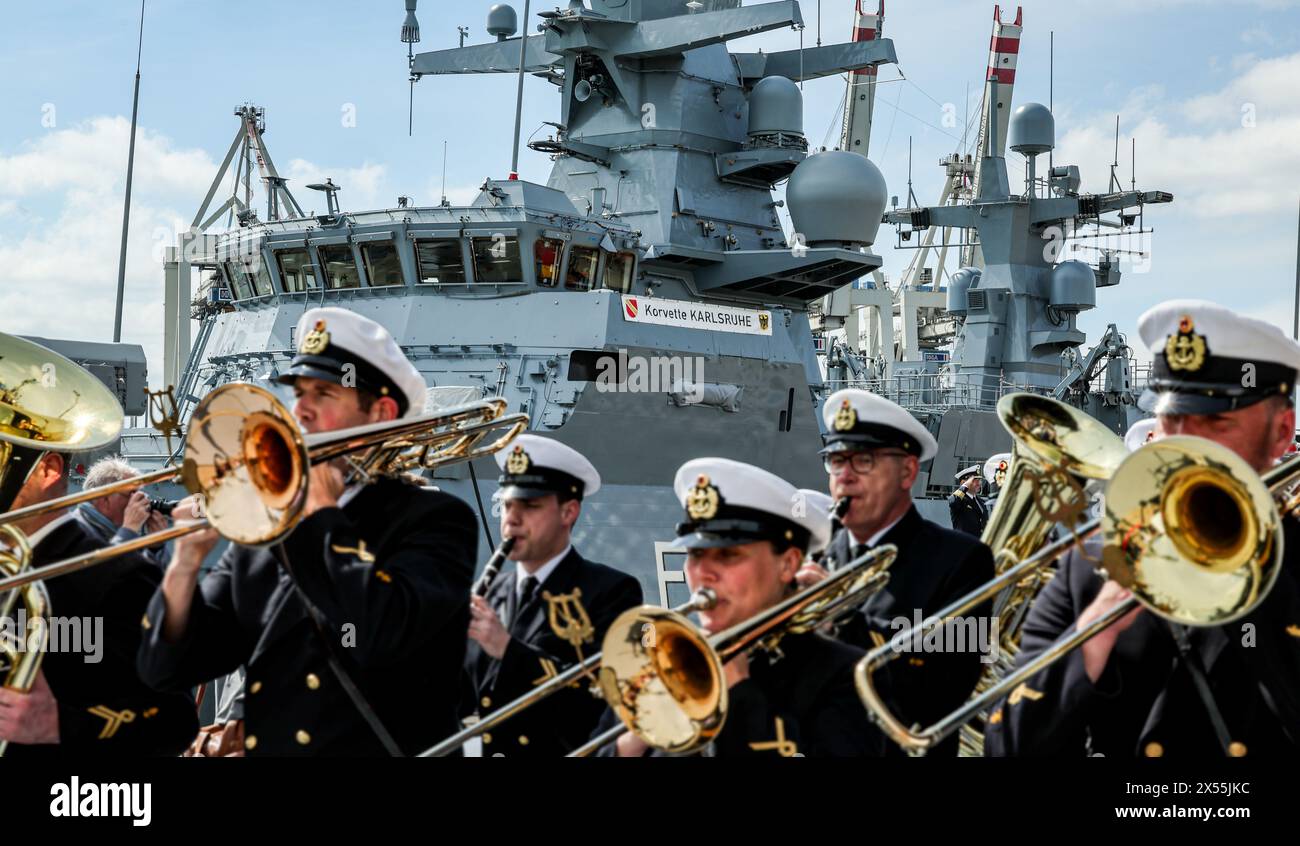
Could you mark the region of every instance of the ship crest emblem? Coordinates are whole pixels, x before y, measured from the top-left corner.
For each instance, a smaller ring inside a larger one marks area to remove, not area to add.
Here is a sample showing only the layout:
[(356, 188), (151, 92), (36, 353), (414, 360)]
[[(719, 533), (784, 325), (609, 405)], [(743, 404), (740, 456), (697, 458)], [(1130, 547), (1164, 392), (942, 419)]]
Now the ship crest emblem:
[(326, 329), (326, 324), (324, 320), (318, 320), (312, 330), (304, 336), (299, 347), (299, 353), (306, 355), (318, 355), (326, 349), (330, 342), (330, 335)]
[(857, 415), (849, 400), (845, 399), (834, 417), (833, 426), (836, 432), (844, 432), (852, 430), (857, 424), (858, 420)]
[(770, 314), (763, 312), (758, 314), (759, 329), (764, 332), (768, 331), (770, 320)]
[(1191, 316), (1185, 314), (1180, 321), (1177, 334), (1169, 335), (1165, 348), (1165, 356), (1168, 367), (1173, 371), (1198, 372), (1205, 363), (1207, 353), (1206, 338), (1194, 332), (1194, 325)]
[(718, 489), (711, 482), (708, 476), (701, 474), (697, 479), (695, 486), (688, 492), (686, 500), (687, 513), (692, 520), (705, 520), (712, 519), (717, 513), (720, 501), (720, 495)]
[(529, 469), (531, 465), (531, 460), (528, 454), (521, 445), (516, 445), (506, 458), (506, 472), (512, 475), (520, 475), (526, 473)]

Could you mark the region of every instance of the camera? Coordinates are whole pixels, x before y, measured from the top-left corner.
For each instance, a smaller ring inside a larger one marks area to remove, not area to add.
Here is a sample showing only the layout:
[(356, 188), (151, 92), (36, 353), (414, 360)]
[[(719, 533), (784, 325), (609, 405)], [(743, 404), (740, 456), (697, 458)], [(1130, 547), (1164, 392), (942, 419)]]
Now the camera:
[(179, 500), (166, 500), (159, 498), (150, 498), (149, 503), (152, 510), (164, 516), (170, 516), (179, 503)]

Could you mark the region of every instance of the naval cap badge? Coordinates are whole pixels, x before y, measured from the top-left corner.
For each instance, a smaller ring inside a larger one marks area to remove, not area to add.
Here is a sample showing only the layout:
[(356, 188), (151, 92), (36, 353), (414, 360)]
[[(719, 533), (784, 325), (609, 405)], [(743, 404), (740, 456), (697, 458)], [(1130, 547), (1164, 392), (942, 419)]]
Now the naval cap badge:
[(1183, 315), (1180, 320), (1177, 333), (1169, 335), (1165, 348), (1166, 363), (1171, 371), (1198, 372), (1206, 362), (1207, 348), (1205, 336), (1194, 333), (1194, 323), (1191, 315)]
[(529, 469), (531, 465), (531, 460), (527, 452), (523, 449), (522, 445), (516, 445), (507, 457), (505, 466), (508, 474), (515, 475), (520, 475), (526, 473)]
[(326, 329), (326, 324), (324, 320), (317, 320), (312, 330), (306, 334), (300, 343), (299, 352), (306, 355), (317, 355), (323, 352), (330, 343), (330, 335)]
[(712, 519), (717, 513), (720, 500), (719, 490), (711, 482), (707, 475), (701, 474), (697, 479), (695, 486), (689, 490), (686, 499), (687, 512), (692, 520), (705, 520)]
[(858, 420), (856, 412), (849, 399), (845, 399), (836, 413), (833, 422), (833, 428), (838, 432), (843, 432), (852, 430), (856, 425)]

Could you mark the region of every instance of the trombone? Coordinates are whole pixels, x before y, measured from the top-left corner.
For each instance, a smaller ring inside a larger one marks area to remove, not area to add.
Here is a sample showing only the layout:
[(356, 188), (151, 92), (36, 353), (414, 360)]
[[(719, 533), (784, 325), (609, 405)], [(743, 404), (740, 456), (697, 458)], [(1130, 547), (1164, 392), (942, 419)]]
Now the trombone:
[[(506, 399), (494, 398), (452, 408), (437, 414), (374, 423), (335, 431), (304, 435), (284, 405), (265, 389), (246, 383), (230, 383), (212, 390), (195, 408), (186, 435), (182, 468), (166, 468), (109, 485), (1, 514), (0, 530), (15, 522), (146, 485), (177, 480), (192, 494), (201, 494), (205, 518), (0, 579), (0, 591), (92, 567), (105, 561), (211, 527), (233, 543), (260, 547), (280, 541), (298, 524), (305, 503), (310, 466), (366, 450), (360, 458), (348, 458), (352, 479), (370, 482), (373, 478), (470, 461), (502, 449), (529, 424), (526, 413), (505, 414)], [(497, 430), (505, 430), (488, 443), (481, 443)]]
[(422, 753), (421, 757), (443, 756), (571, 684), (597, 670), (593, 692), (605, 699), (623, 723), (571, 752), (569, 757), (584, 757), (629, 729), (651, 745), (676, 753), (692, 752), (712, 740), (722, 728), (729, 707), (723, 665), (736, 656), (756, 648), (775, 649), (783, 636), (811, 631), (843, 612), (857, 607), (886, 584), (897, 547), (888, 545), (874, 548), (820, 582), (795, 593), (773, 608), (716, 635), (706, 636), (685, 615), (713, 607), (717, 596), (708, 588), (697, 591), (687, 603), (670, 610), (647, 604), (625, 611), (611, 623), (601, 643), (603, 649)]
[[(889, 737), (914, 756), (925, 753), (987, 707), (1136, 608), (1143, 608), (1174, 624), (1218, 627), (1252, 612), (1272, 588), (1281, 566), (1283, 550), (1282, 516), (1300, 512), (1300, 497), (1287, 493), (1300, 477), (1300, 455), (1258, 475), (1232, 451), (1203, 438), (1176, 436), (1149, 443), (1127, 457), (1107, 484), (1104, 516), (1080, 527), (1073, 537), (1062, 538), (868, 654), (855, 666), (855, 686), (874, 720)], [(1133, 593), (1097, 620), (1056, 641), (1042, 653), (931, 726), (907, 728), (885, 705), (873, 683), (874, 671), (902, 653), (900, 647), (922, 630), (927, 632), (964, 613), (1026, 577), (1038, 574), (1047, 565), (1098, 531), (1103, 537), (1100, 575), (1114, 580)]]

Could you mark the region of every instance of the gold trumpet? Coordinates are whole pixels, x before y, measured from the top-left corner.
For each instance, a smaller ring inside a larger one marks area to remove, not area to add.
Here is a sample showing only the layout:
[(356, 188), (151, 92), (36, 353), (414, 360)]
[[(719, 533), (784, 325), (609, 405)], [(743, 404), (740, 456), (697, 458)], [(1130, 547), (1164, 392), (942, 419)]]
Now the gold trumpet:
[[(1057, 524), (1073, 527), (1086, 510), (1090, 500), (1084, 487), (1089, 480), (1108, 480), (1129, 453), (1121, 438), (1091, 417), (1070, 406), (1050, 398), (1027, 393), (1005, 395), (996, 406), (1000, 422), (1013, 438), (1012, 454), (998, 501), (980, 540), (994, 552), (995, 575), (1002, 574), (1039, 550)], [(998, 622), (999, 646), (996, 660), (984, 668), (973, 692), (982, 693), (1012, 669), (1019, 647), (1021, 628), (1032, 601), (1051, 578), (1051, 567), (1043, 567), (1010, 585), (994, 598), (993, 606)], [(961, 729), (960, 755), (977, 758), (983, 755), (982, 714)]]
[[(192, 494), (201, 494), (205, 519), (170, 528), (0, 580), (0, 591), (92, 567), (111, 559), (211, 527), (228, 540), (242, 545), (263, 546), (278, 542), (298, 524), (305, 504), (310, 465), (347, 457), (353, 479), (366, 480), (468, 461), (500, 451), (529, 424), (527, 414), (505, 414), (506, 399), (494, 398), (452, 408), (438, 414), (380, 422), (336, 431), (304, 435), (286, 408), (270, 392), (248, 383), (232, 383), (215, 388), (196, 406), (186, 433), (182, 468), (168, 468), (0, 515), (0, 526), (149, 484), (178, 481)], [(486, 445), (481, 442), (497, 431), (504, 430)], [(364, 455), (353, 459), (350, 454), (364, 450)]]
[(717, 736), (724, 722), (729, 705), (723, 665), (734, 657), (757, 648), (775, 649), (783, 636), (811, 631), (843, 612), (856, 608), (885, 585), (897, 548), (890, 545), (874, 548), (823, 580), (796, 593), (753, 618), (715, 635), (705, 635), (685, 615), (713, 607), (717, 597), (708, 588), (697, 591), (688, 602), (671, 610), (646, 604), (623, 612), (610, 625), (601, 643), (603, 649), (422, 753), (421, 757), (443, 756), (562, 689), (598, 671), (593, 688), (613, 709), (623, 723), (571, 752), (570, 757), (585, 757), (629, 729), (650, 745), (678, 754), (696, 750)]
[[(1126, 458), (1107, 485), (1104, 516), (1081, 527), (1075, 536), (1057, 541), (867, 655), (855, 667), (855, 682), (863, 702), (886, 734), (911, 754), (922, 754), (1025, 681), (1067, 654), (1139, 606), (1175, 624), (1218, 627), (1248, 614), (1266, 597), (1280, 571), (1283, 549), (1281, 518), (1300, 512), (1300, 498), (1287, 493), (1300, 476), (1300, 455), (1258, 475), (1232, 451), (1205, 439), (1181, 436), (1150, 442)], [(1053, 644), (1042, 653), (930, 727), (908, 729), (884, 704), (873, 684), (874, 670), (901, 654), (901, 645), (988, 600), (1009, 586), (1034, 574), (1099, 530), (1103, 537), (1101, 576), (1113, 579), (1133, 594), (1096, 620)]]
[[(122, 407), (108, 389), (80, 366), (49, 349), (17, 337), (0, 333), (0, 510), (9, 508), (44, 451), (68, 453), (105, 447), (119, 437), (123, 419)], [(43, 584), (34, 583), (0, 594), (0, 620), (10, 620), (19, 601), (24, 604), (28, 621), (27, 632), (0, 633), (0, 656), (4, 657), (0, 686), (22, 692), (29, 692), (39, 670), (47, 640), (48, 594)], [(0, 525), (0, 576), (19, 576), (31, 567), (31, 549), (25, 534), (12, 525)], [(4, 754), (8, 742), (0, 740), (0, 757)]]

